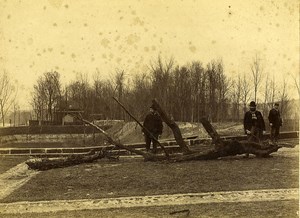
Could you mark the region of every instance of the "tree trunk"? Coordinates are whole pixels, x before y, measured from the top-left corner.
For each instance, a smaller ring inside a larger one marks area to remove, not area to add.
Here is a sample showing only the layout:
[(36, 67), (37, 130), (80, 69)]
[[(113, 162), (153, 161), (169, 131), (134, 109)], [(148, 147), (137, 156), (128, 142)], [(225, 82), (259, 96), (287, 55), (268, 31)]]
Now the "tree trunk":
[(3, 110), (4, 104), (3, 106), (2, 101), (0, 98), (1, 103), (0, 101), (1, 105), (0, 103), (1, 108), (1, 112), (2, 122), (3, 128), (5, 125), (5, 121), (4, 108)]
[(71, 166), (76, 165), (83, 163), (90, 163), (98, 159), (99, 159), (106, 157), (105, 152), (101, 152), (93, 153), (91, 152), (87, 154), (81, 154), (73, 155), (68, 157), (52, 158), (31, 159), (27, 161), (26, 162), (26, 163), (30, 169), (43, 171), (46, 170)]
[(215, 129), (208, 120), (207, 118), (203, 117), (200, 120), (200, 121), (207, 132), (212, 139), (213, 144), (221, 144), (223, 143), (222, 140), (221, 140), (219, 135)]
[(184, 153), (185, 152), (190, 152), (190, 150), (188, 146), (186, 144), (182, 137), (181, 131), (180, 130), (178, 126), (175, 122), (174, 120), (170, 119), (166, 113), (160, 106), (157, 102), (156, 100), (152, 100), (152, 102), (154, 106), (160, 115), (162, 119), (172, 130), (176, 141)]

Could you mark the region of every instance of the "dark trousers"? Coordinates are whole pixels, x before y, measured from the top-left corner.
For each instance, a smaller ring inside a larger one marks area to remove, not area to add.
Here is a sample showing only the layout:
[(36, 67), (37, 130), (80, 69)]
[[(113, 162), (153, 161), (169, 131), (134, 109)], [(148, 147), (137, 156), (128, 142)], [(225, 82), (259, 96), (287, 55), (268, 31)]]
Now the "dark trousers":
[[(254, 126), (253, 125), (250, 131), (252, 131), (250, 132), (252, 133), (247, 135), (247, 140), (251, 142), (253, 142), (260, 143), (260, 142), (262, 139), (263, 134), (263, 130), (261, 130), (261, 129)], [(246, 157), (249, 157), (249, 153), (246, 153)]]
[(247, 135), (247, 140), (250, 141), (259, 143), (262, 140), (263, 132), (261, 129), (254, 126), (251, 129), (251, 134)]
[[(152, 141), (153, 151), (152, 149), (153, 153), (156, 153), (157, 151), (157, 147), (158, 143), (153, 139), (146, 134), (145, 133), (145, 137), (146, 149), (147, 151), (150, 150), (150, 146)], [(157, 141), (158, 139), (159, 134), (155, 133), (152, 133), (152, 134)]]
[(277, 141), (279, 136), (279, 131), (280, 127), (278, 126), (272, 126), (271, 129), (271, 140), (273, 141)]

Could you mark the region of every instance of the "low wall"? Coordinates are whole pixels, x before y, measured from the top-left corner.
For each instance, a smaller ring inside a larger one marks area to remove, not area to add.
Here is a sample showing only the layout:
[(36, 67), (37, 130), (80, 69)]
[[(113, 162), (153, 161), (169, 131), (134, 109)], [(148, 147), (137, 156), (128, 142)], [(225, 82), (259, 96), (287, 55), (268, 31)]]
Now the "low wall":
[(69, 145), (75, 144), (79, 144), (83, 145), (88, 144), (94, 144), (94, 142), (98, 142), (98, 143), (103, 141), (103, 135), (100, 133), (89, 133), (87, 134), (31, 134), (11, 135), (1, 136), (0, 139), (0, 147), (7, 147), (8, 145), (20, 143), (56, 143), (71, 144)]
[[(14, 127), (10, 127), (0, 128), (0, 136), (17, 135), (24, 135), (45, 134), (82, 134), (87, 133), (85, 134), (90, 134), (95, 132), (94, 128), (90, 126), (81, 125), (67, 126), (63, 126), (53, 125), (51, 126), (28, 126)], [(102, 129), (106, 130), (112, 126), (110, 125), (105, 125), (101, 126)]]

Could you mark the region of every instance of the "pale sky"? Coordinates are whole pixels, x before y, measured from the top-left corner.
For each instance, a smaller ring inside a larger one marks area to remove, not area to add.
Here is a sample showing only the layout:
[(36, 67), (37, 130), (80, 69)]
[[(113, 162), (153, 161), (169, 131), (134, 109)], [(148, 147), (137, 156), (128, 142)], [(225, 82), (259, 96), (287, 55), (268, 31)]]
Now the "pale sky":
[(261, 56), (264, 67), (264, 71), (274, 75), (278, 81), (288, 77), (291, 90), (294, 87), (290, 75), (299, 76), (299, 5), (298, 0), (275, 0), (271, 1), (251, 0), (183, 0), (75, 0), (0, 0), (0, 71), (6, 70), (23, 87), (19, 91), (20, 105), (27, 105), (30, 98), (29, 94), (38, 77), (45, 72), (55, 70), (60, 73), (64, 84), (74, 80), (77, 72), (86, 73), (91, 77), (98, 70), (106, 79), (118, 69), (125, 70), (128, 76), (145, 71), (151, 60), (156, 60), (159, 54), (164, 58), (174, 57), (176, 63), (181, 65), (196, 60), (202, 61), (206, 65), (210, 60), (222, 58), (226, 74), (232, 76), (245, 72), (250, 74), (250, 63), (257, 52)]

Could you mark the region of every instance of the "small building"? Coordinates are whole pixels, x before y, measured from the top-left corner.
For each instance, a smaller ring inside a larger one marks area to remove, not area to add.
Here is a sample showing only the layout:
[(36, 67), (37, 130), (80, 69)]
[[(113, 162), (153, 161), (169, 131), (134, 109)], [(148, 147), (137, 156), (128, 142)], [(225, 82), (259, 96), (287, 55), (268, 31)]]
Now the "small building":
[(66, 109), (68, 110), (63, 110), (55, 111), (55, 123), (59, 125), (80, 125), (83, 123), (75, 116), (82, 114), (84, 111), (76, 109)]
[(73, 124), (75, 119), (74, 118), (74, 117), (69, 114), (66, 114), (62, 119), (62, 125), (68, 125)]

